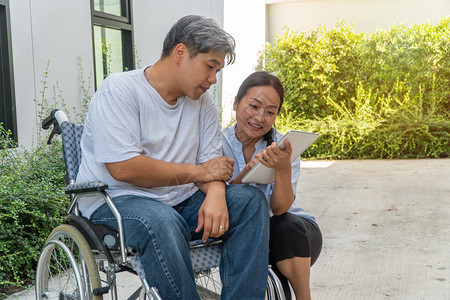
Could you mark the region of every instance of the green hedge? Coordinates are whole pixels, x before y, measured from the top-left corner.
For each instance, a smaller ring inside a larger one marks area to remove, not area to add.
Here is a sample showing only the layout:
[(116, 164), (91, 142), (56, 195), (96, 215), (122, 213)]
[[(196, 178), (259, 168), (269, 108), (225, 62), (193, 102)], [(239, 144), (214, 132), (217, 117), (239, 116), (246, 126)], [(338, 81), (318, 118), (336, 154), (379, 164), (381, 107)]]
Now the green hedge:
[[(33, 284), (38, 257), (50, 232), (57, 226), (65, 221), (70, 203), (70, 199), (64, 192), (65, 185), (64, 181), (65, 169), (60, 138), (55, 137), (51, 145), (44, 144), (50, 132), (39, 130), (35, 133), (39, 145), (34, 145), (32, 151), (19, 148), (11, 138), (10, 132), (4, 130), (0, 122), (0, 300), (16, 288), (21, 288), (29, 284)], [(50, 61), (48, 61), (41, 81), (43, 85), (40, 94), (41, 98), (34, 100), (38, 109), (37, 114), (38, 125), (40, 128), (40, 121), (49, 115), (52, 110), (56, 108), (63, 109), (71, 120), (77, 123), (83, 123), (91, 96), (89, 95), (91, 78), (85, 79), (82, 67), (82, 60), (79, 56), (78, 63), (80, 75), (81, 109), (67, 107), (58, 82), (49, 88), (47, 79)], [(48, 96), (49, 89), (53, 92)]]
[(445, 18), (438, 25), (422, 24), (409, 27), (402, 25), (371, 33), (356, 33), (351, 26), (346, 26), (341, 20), (334, 29), (318, 27), (309, 32), (296, 33), (286, 30), (275, 43), (266, 46), (263, 53), (264, 69), (277, 74), (284, 84), (286, 92), (285, 103), (278, 126), (287, 129), (293, 128), (318, 131), (322, 136), (312, 148), (307, 151), (306, 156), (320, 158), (400, 158), (449, 157), (450, 123), (449, 119), (450, 97), (450, 18)]
[(16, 147), (0, 124), (1, 140), (4, 149), (0, 151), (0, 285), (0, 299), (4, 297), (11, 288), (33, 283), (37, 260), (44, 244), (45, 240), (52, 229), (63, 222), (69, 203), (68, 197), (64, 193), (64, 165), (61, 148), (61, 144), (57, 142), (51, 146), (43, 145), (32, 151), (27, 151)]

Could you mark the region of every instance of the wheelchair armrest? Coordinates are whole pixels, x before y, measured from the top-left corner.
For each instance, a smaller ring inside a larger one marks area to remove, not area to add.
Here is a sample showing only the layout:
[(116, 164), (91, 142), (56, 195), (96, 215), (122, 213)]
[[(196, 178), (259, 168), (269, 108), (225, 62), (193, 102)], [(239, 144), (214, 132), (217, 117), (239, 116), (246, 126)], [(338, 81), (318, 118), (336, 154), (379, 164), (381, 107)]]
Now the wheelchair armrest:
[(95, 192), (104, 192), (108, 187), (108, 185), (103, 182), (98, 181), (94, 181), (92, 182), (74, 183), (66, 186), (65, 191), (66, 194), (77, 194)]

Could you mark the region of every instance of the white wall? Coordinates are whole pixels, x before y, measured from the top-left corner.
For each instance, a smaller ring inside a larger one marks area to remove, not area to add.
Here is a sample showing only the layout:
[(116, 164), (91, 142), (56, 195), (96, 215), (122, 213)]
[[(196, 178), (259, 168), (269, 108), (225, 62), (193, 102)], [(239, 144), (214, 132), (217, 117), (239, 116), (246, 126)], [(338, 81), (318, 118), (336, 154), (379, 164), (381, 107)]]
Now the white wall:
[(83, 68), (86, 75), (93, 71), (93, 63), (90, 5), (89, 1), (30, 0), (14, 0), (9, 2), (10, 6), (11, 32), (17, 124), (19, 144), (28, 147), (36, 143), (36, 135), (38, 131), (37, 108), (34, 99), (41, 99), (41, 93), (43, 89), (43, 75), (48, 61), (50, 60), (48, 75), (46, 96), (51, 102), (54, 97), (52, 90), (58, 80), (65, 101), (69, 107), (80, 104), (80, 89), (78, 57), (81, 56), (83, 63)]
[(268, 39), (271, 43), (276, 40), (276, 34), (282, 33), (285, 26), (298, 32), (306, 31), (321, 24), (328, 28), (334, 28), (339, 17), (349, 25), (354, 24), (354, 27), (357, 32), (374, 32), (379, 28), (386, 29), (395, 24), (399, 25), (403, 23), (407, 25), (430, 22), (432, 24), (437, 24), (441, 18), (450, 16), (450, 0), (444, 0), (328, 0), (300, 0), (294, 1), (272, 0), (267, 0), (268, 7)]
[(226, 0), (224, 3), (224, 29), (232, 35), (236, 41), (236, 50), (237, 54), (235, 64), (226, 67), (223, 71), (222, 108), (223, 108), (222, 119), (222, 125), (229, 125), (231, 119), (234, 114), (232, 110), (232, 103), (239, 87), (243, 80), (254, 71), (257, 64), (258, 53), (262, 48), (265, 42), (265, 29), (266, 25), (265, 20), (265, 0)]

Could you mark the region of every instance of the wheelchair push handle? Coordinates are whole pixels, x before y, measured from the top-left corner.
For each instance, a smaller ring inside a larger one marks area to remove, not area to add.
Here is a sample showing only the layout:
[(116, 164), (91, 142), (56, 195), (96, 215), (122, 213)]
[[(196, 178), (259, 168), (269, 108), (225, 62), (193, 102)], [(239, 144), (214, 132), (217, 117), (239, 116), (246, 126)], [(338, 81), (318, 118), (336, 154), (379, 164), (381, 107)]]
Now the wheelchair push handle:
[(53, 109), (49, 116), (45, 118), (42, 122), (42, 127), (44, 130), (48, 130), (53, 124), (53, 128), (51, 133), (47, 142), (47, 144), (51, 144), (51, 142), (55, 134), (61, 134), (61, 129), (60, 125), (64, 122), (68, 121), (68, 119), (66, 115), (63, 111), (58, 109)]

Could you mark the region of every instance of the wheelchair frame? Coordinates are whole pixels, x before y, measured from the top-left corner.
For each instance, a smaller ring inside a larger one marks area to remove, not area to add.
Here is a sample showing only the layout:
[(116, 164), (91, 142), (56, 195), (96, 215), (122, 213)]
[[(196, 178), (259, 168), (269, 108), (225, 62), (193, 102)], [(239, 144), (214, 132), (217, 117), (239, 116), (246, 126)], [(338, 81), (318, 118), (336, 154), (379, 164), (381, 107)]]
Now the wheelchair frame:
[[(61, 134), (63, 141), (63, 148), (66, 171), (66, 185), (65, 192), (70, 195), (71, 203), (68, 212), (68, 218), (69, 224), (63, 224), (54, 229), (48, 238), (39, 258), (36, 275), (36, 300), (52, 299), (53, 295), (59, 299), (101, 300), (105, 294), (110, 293), (113, 300), (118, 299), (116, 279), (118, 272), (127, 271), (139, 276), (143, 285), (131, 294), (127, 299), (161, 299), (157, 289), (151, 286), (146, 280), (142, 265), (136, 253), (125, 245), (122, 217), (106, 191), (108, 187), (104, 182), (75, 183), (76, 176), (81, 159), (81, 153), (79, 146), (81, 135), (73, 136), (77, 131), (81, 132), (83, 127), (70, 122), (62, 110), (56, 109), (42, 122), (42, 128), (46, 130), (53, 126), (47, 144), (50, 144), (55, 134)], [(220, 258), (220, 240), (205, 243), (198, 241), (191, 242), (191, 257), (200, 262), (201, 266), (193, 267), (197, 283), (197, 290), (202, 299), (220, 299), (221, 283), (217, 288), (216, 283), (218, 274), (212, 274), (217, 271)], [(96, 195), (103, 198), (117, 220), (118, 231), (109, 228), (104, 225), (97, 225), (82, 217), (78, 209), (78, 200), (88, 195)], [(266, 292), (266, 299), (272, 299), (285, 300), (285, 295), (280, 281), (269, 266), (268, 285)], [(203, 261), (206, 252), (208, 257), (213, 257), (213, 261)], [(101, 279), (99, 271), (105, 274), (106, 279)], [(199, 284), (198, 280), (203, 277), (207, 279)], [(59, 283), (59, 288), (52, 287)]]

